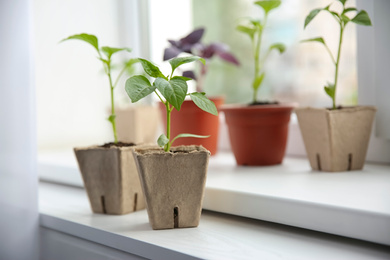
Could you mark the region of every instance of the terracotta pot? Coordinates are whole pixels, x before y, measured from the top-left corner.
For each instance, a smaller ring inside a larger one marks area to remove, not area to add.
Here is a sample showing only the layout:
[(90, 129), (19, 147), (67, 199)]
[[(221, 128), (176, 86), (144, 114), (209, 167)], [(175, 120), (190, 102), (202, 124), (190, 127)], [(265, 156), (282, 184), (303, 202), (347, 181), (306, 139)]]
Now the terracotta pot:
[(116, 108), (116, 125), (117, 129), (118, 139), (123, 142), (144, 143), (155, 143), (157, 139), (157, 130), (159, 122), (159, 112), (157, 107), (151, 106), (132, 106), (125, 108)]
[(149, 149), (145, 148), (135, 148), (134, 155), (143, 191), (145, 195), (149, 221), (153, 229), (166, 229), (192, 227), (198, 227), (201, 213), (207, 172), (207, 168), (210, 154), (206, 149), (200, 146), (181, 146), (177, 147), (173, 147), (169, 153), (160, 148)]
[(116, 147), (104, 148), (100, 146), (93, 146), (82, 148), (74, 148), (79, 167), (89, 199), (93, 213), (98, 213), (120, 215), (146, 208), (145, 207), (144, 197), (139, 179), (132, 152), (135, 146), (127, 147)]
[(294, 104), (283, 104), (281, 105), (264, 105), (250, 106), (228, 105), (222, 107), (221, 109), (225, 114), (225, 119), (227, 124), (232, 150), (235, 156), (238, 165), (260, 166), (281, 164), (285, 153), (288, 134), (288, 125), (292, 109), (294, 108)]
[(371, 106), (358, 106), (333, 110), (314, 108), (300, 108), (295, 111), (297, 115), (306, 150), (312, 169), (316, 170), (334, 172), (354, 170), (359, 170), (363, 168), (375, 113), (377, 108)]
[[(183, 145), (201, 145), (210, 151), (211, 155), (217, 154), (218, 137), (219, 131), (219, 116), (215, 116), (200, 109), (190, 100), (185, 100), (180, 111), (173, 109), (171, 116), (171, 137), (174, 137), (181, 133), (188, 133), (202, 135), (211, 135), (207, 138), (179, 138), (174, 142), (174, 146)], [(164, 129), (166, 129), (166, 110), (164, 104), (160, 102), (159, 104), (161, 115), (164, 125)], [(217, 109), (224, 103), (224, 98), (220, 97), (209, 99), (215, 103)]]

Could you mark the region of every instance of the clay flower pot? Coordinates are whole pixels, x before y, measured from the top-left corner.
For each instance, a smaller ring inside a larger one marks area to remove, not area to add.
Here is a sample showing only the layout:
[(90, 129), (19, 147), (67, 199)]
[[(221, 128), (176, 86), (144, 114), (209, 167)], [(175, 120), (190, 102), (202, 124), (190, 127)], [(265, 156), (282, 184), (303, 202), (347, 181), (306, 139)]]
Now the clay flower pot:
[(139, 179), (132, 152), (135, 146), (113, 146), (109, 147), (95, 146), (81, 148), (74, 148), (79, 167), (89, 199), (93, 213), (99, 213), (119, 215), (143, 209), (145, 208), (144, 197)]
[[(215, 116), (202, 110), (198, 107), (190, 100), (185, 100), (181, 107), (180, 111), (173, 109), (171, 116), (171, 136), (174, 137), (181, 133), (188, 133), (200, 135), (211, 135), (207, 138), (179, 138), (174, 143), (175, 146), (182, 145), (201, 145), (211, 152), (211, 156), (217, 153), (218, 138), (219, 132), (219, 116)], [(164, 124), (164, 128), (166, 128), (166, 110), (164, 104), (160, 102), (159, 105), (161, 114), (161, 118), (165, 118), (163, 122)], [(210, 98), (214, 103), (218, 109), (224, 103), (224, 98), (220, 97)]]
[(143, 143), (155, 143), (157, 139), (156, 134), (159, 122), (159, 112), (157, 107), (151, 106), (132, 106), (125, 108), (116, 108), (116, 125), (117, 129), (118, 139), (124, 142)]
[(282, 104), (280, 105), (262, 105), (250, 106), (228, 105), (222, 107), (221, 109), (225, 114), (225, 119), (227, 124), (232, 150), (238, 165), (260, 166), (281, 164), (285, 153), (288, 134), (288, 125), (292, 109), (294, 108), (294, 104)]
[(295, 111), (297, 115), (306, 150), (312, 169), (316, 170), (333, 172), (355, 170), (359, 170), (363, 168), (375, 113), (377, 108), (370, 106), (358, 106), (356, 107), (349, 107), (333, 110), (314, 108), (299, 108)]
[(207, 169), (210, 153), (204, 148), (200, 146), (181, 146), (171, 148), (171, 152), (166, 152), (161, 148), (135, 148), (134, 155), (143, 191), (145, 196), (149, 221), (153, 229), (166, 229), (192, 227), (198, 227), (201, 213)]

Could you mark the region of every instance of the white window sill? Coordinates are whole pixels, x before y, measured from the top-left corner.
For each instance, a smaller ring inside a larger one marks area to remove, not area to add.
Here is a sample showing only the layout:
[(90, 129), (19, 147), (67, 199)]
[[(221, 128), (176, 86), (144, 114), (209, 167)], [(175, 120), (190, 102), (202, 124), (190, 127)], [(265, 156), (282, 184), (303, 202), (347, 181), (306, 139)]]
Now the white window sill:
[[(203, 208), (209, 210), (278, 223), (379, 243), (390, 246), (390, 165), (381, 165), (367, 164), (363, 171), (336, 173), (312, 172), (306, 159), (286, 157), (282, 165), (269, 167), (240, 167), (236, 166), (233, 155), (229, 153), (222, 153), (211, 158), (209, 167)], [(39, 172), (41, 180), (58, 182), (58, 180), (76, 186), (82, 186), (81, 178), (73, 155), (52, 154), (39, 158)], [(82, 210), (89, 219), (93, 215), (90, 211), (88, 202), (83, 206), (79, 206), (77, 210)], [(85, 192), (81, 191), (82, 195), (86, 198)], [(72, 212), (76, 214), (76, 207)], [(148, 220), (145, 216), (144, 222)], [(107, 217), (98, 215), (102, 218)]]
[(93, 214), (90, 209), (88, 200), (84, 190), (76, 187), (41, 182), (39, 188), (40, 226), (96, 243), (128, 253), (150, 259), (284, 259), (390, 259), (390, 252), (388, 247), (363, 241), (280, 225), (262, 221), (207, 211), (203, 211), (199, 227), (193, 228), (153, 231), (149, 225), (146, 210), (119, 216), (99, 214)]

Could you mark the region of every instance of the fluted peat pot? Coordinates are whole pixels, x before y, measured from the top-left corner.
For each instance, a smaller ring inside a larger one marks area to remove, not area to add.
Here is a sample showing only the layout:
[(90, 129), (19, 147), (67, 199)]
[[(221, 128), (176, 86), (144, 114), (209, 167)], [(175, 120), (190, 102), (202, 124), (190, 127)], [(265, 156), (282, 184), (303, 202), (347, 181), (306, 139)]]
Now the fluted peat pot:
[(198, 226), (202, 209), (202, 205), (207, 172), (208, 163), (210, 154), (206, 149), (200, 146), (180, 146), (171, 148), (170, 152), (166, 152), (161, 148), (135, 148), (134, 155), (143, 191), (145, 196), (149, 221), (153, 229), (166, 229), (192, 227)]
[(316, 170), (334, 172), (354, 170), (359, 170), (363, 168), (375, 113), (376, 113), (376, 108), (372, 106), (359, 106), (355, 107), (345, 107), (340, 109), (332, 110), (321, 108), (299, 108), (295, 111), (297, 115), (299, 124), (306, 150), (312, 169)]
[(134, 160), (132, 152), (135, 146), (117, 146), (113, 144), (108, 144), (104, 146), (94, 146), (82, 148), (74, 148), (79, 167), (89, 199), (93, 213), (98, 213), (119, 215), (143, 209), (145, 208), (144, 196), (142, 190)]

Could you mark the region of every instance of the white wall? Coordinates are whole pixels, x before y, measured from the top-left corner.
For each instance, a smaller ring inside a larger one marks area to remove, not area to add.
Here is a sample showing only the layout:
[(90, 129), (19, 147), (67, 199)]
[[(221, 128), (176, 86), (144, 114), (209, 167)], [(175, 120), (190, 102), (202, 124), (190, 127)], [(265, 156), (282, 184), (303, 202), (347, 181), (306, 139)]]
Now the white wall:
[(11, 1), (0, 1), (0, 49), (2, 53), (0, 63), (0, 151), (0, 259), (10, 259), (14, 260), (23, 259), (38, 259), (39, 255), (38, 246), (38, 228), (37, 189), (36, 158), (35, 103), (35, 91), (32, 70), (32, 18), (32, 11), (31, 0), (15, 0)]

